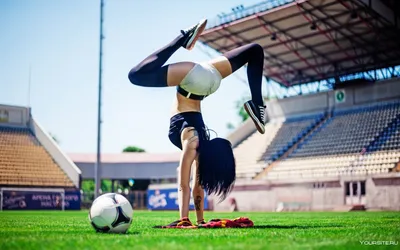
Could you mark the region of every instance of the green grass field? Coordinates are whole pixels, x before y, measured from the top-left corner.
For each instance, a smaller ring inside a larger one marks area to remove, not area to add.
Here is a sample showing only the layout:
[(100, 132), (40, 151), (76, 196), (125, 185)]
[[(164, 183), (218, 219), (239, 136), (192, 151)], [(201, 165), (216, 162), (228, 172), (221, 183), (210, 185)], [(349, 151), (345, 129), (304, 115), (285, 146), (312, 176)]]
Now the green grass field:
[[(305, 249), (376, 249), (400, 249), (400, 212), (379, 212), (315, 213), (302, 212), (294, 213), (216, 213), (206, 212), (207, 219), (216, 218), (233, 218), (241, 216), (247, 216), (255, 222), (255, 228), (236, 229), (152, 229), (153, 225), (166, 224), (177, 218), (177, 212), (157, 212), (135, 211), (133, 223), (128, 233), (124, 235), (101, 234), (94, 231), (88, 221), (87, 211), (71, 212), (50, 212), (36, 211), (12, 212), (0, 212), (0, 249), (131, 249), (172, 249), (176, 250), (183, 249)], [(399, 245), (363, 245), (360, 241), (395, 241)], [(195, 218), (192, 213), (191, 218)]]

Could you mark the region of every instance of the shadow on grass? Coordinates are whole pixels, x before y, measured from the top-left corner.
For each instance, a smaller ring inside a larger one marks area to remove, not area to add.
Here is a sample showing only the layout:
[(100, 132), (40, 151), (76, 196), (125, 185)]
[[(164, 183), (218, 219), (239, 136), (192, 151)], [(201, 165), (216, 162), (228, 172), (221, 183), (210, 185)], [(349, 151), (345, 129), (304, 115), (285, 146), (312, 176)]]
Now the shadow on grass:
[(117, 235), (117, 236), (121, 235), (119, 236), (130, 235), (140, 235), (140, 232), (136, 231), (129, 231), (125, 233), (117, 233), (101, 232), (96, 232), (96, 234), (101, 235), (110, 235), (108, 236), (113, 237)]
[(140, 232), (138, 231), (129, 231), (125, 234), (130, 235), (140, 235)]
[(310, 225), (306, 226), (302, 225), (256, 225), (248, 229), (288, 229), (312, 229), (319, 228), (338, 227), (342, 227), (342, 225), (336, 224), (328, 224), (326, 225)]
[[(338, 227), (342, 227), (342, 225), (336, 224), (329, 224), (325, 225), (281, 225), (256, 225), (252, 227), (234, 228), (232, 229), (306, 229), (325, 228)], [(203, 227), (205, 228), (198, 228), (202, 230), (205, 229), (226, 229), (224, 228), (209, 228)]]
[[(310, 225), (306, 226), (302, 225), (256, 225), (252, 227), (234, 228), (232, 228), (233, 229), (281, 229), (309, 229), (322, 228), (343, 227), (342, 225), (336, 224), (328, 224), (326, 225)], [(214, 228), (210, 227), (201, 227), (199, 228), (192, 228), (195, 229), (202, 230), (211, 229), (215, 230), (222, 229), (227, 229), (218, 227)], [(166, 229), (177, 229), (175, 228), (163, 228)], [(186, 229), (179, 229), (182, 230), (188, 230)], [(230, 228), (228, 228), (228, 229), (232, 229)]]

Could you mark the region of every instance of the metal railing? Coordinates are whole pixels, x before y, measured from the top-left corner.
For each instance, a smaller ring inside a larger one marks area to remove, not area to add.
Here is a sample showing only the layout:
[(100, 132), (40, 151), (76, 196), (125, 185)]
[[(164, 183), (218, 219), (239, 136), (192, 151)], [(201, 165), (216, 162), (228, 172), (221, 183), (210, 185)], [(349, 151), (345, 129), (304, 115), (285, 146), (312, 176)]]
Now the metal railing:
[(212, 28), (228, 23), (259, 13), (265, 11), (284, 5), (290, 3), (295, 2), (295, 0), (269, 0), (247, 7), (243, 7), (243, 5), (242, 5), (232, 8), (232, 12), (227, 14), (223, 13), (219, 14), (216, 18), (209, 20), (207, 27), (208, 29)]

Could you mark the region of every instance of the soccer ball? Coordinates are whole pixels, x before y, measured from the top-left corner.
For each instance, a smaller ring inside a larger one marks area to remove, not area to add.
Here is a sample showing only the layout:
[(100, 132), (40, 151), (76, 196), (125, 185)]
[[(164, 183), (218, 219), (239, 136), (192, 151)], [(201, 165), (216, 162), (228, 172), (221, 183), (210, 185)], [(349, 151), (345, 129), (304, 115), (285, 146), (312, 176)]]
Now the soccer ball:
[(107, 193), (96, 198), (93, 202), (91, 207), (89, 211), (89, 220), (94, 229), (98, 232), (111, 233), (126, 233), (132, 223), (133, 211), (132, 207), (128, 200), (123, 196), (119, 194), (111, 193)]

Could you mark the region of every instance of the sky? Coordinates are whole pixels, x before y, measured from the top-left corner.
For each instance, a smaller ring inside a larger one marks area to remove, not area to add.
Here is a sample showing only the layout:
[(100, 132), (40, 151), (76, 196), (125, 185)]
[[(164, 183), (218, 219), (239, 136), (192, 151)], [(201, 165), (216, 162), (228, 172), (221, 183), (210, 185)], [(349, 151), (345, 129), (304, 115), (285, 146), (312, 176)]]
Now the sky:
[[(99, 67), (100, 0), (0, 0), (0, 104), (30, 106), (34, 118), (49, 132), (57, 137), (63, 150), (68, 153), (95, 153), (97, 136), (97, 114)], [(208, 18), (210, 22), (221, 12), (230, 13), (231, 8), (242, 4), (246, 7), (262, 0), (195, 0), (191, 1), (175, 0), (105, 0), (104, 15), (103, 68), (102, 116), (101, 149), (103, 153), (117, 153), (130, 144), (141, 147), (148, 152), (160, 153), (175, 152), (179, 150), (168, 141), (168, 133), (170, 113), (175, 92), (175, 88), (145, 88), (133, 85), (129, 81), (127, 77), (129, 70), (154, 51), (168, 43), (178, 35), (179, 31), (194, 24), (202, 18)], [(206, 125), (217, 132), (219, 137), (226, 137), (229, 133), (227, 123), (240, 124), (240, 119), (236, 112), (236, 101), (251, 94), (248, 87), (242, 79), (247, 79), (243, 69), (223, 80), (219, 90), (202, 102), (202, 111)], [(198, 62), (211, 59), (219, 53), (198, 45), (191, 51), (180, 49), (166, 62), (191, 61)]]

